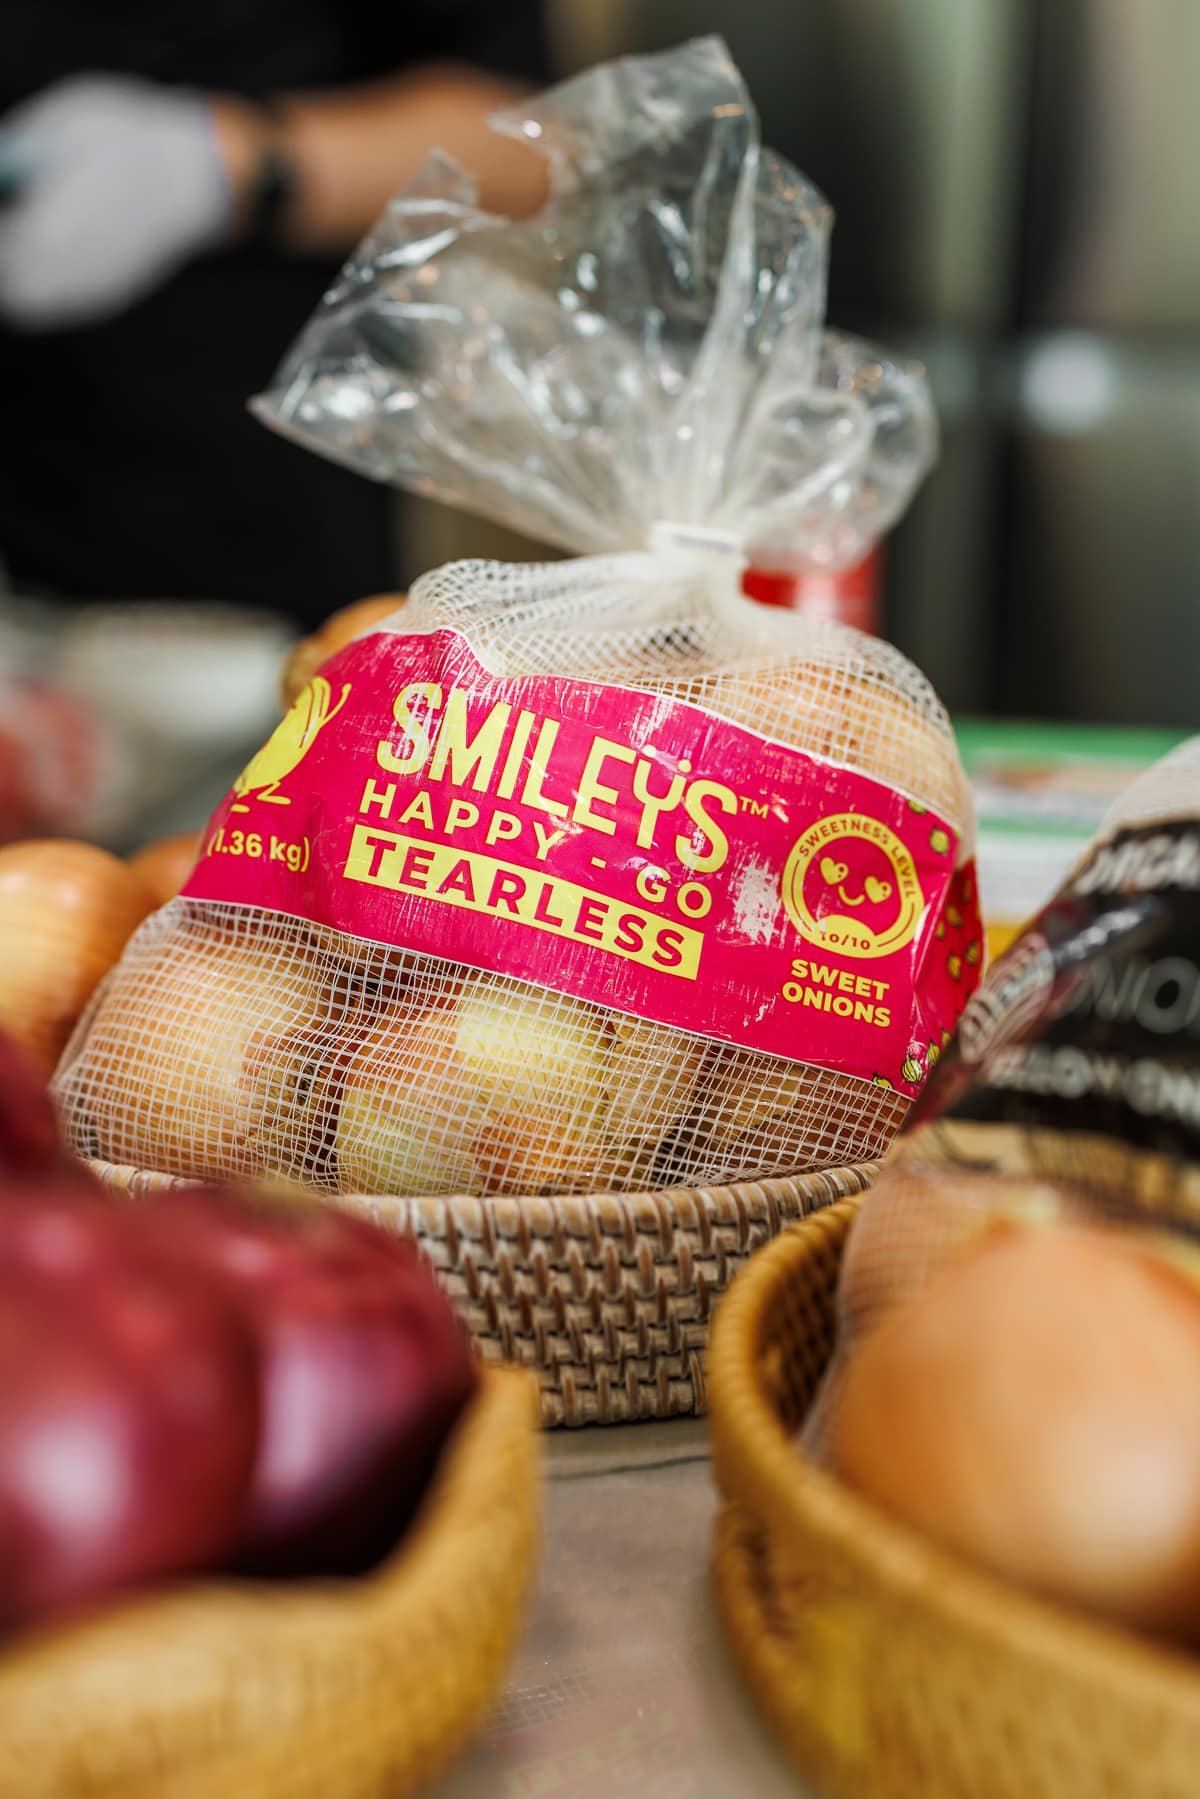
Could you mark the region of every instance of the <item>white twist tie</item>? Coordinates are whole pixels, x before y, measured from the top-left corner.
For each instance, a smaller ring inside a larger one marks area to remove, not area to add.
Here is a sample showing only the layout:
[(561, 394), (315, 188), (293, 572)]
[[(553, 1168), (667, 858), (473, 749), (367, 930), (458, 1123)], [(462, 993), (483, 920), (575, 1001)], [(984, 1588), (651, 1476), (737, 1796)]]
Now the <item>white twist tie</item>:
[(649, 537), (649, 547), (652, 553), (659, 554), (678, 552), (703, 555), (717, 555), (745, 561), (744, 542), (737, 533), (666, 519), (659, 519), (652, 525)]

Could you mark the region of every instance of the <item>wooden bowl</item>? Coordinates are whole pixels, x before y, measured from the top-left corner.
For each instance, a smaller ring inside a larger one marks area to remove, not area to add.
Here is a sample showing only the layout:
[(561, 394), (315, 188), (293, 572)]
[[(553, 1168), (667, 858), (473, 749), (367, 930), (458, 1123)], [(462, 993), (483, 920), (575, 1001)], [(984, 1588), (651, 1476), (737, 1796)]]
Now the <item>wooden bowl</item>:
[(527, 1376), (490, 1371), (450, 1442), (416, 1523), (381, 1568), (361, 1578), (273, 1584), (213, 1581), (131, 1599), (88, 1619), (19, 1641), (0, 1658), (0, 1793), (23, 1799), (348, 1799), (399, 1799), (422, 1788), (461, 1753), (498, 1692), (519, 1627), (523, 1597), (534, 1564), (539, 1504), (538, 1447), (532, 1385)]
[[(501, 1199), (341, 1196), (335, 1202), (413, 1240), (465, 1321), (484, 1361), (526, 1366), (538, 1376), (542, 1420), (546, 1425), (612, 1423), (702, 1412), (706, 1409), (705, 1362), (713, 1308), (738, 1270), (788, 1223), (869, 1185), (875, 1165), (858, 1166), (706, 1189), (677, 1189), (639, 1195), (609, 1194)], [(93, 1162), (92, 1168), (108, 1186), (142, 1197), (188, 1183), (179, 1178)]]
[(801, 1457), (793, 1440), (832, 1349), (838, 1267), (858, 1201), (844, 1202), (803, 1221), (754, 1259), (724, 1303), (716, 1329), (710, 1368), (714, 1469), (723, 1499), (716, 1532), (715, 1575), (719, 1607), (732, 1650), (751, 1692), (800, 1770), (823, 1791), (849, 1799), (1193, 1799), (1200, 1790), (1200, 1660), (1040, 1602), (939, 1551)]

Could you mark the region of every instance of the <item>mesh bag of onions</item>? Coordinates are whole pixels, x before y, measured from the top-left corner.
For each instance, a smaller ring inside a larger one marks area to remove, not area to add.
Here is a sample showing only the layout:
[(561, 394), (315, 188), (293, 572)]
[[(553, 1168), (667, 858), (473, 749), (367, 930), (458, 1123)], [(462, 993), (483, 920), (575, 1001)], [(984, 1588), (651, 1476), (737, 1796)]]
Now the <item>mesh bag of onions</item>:
[(852, 1233), (840, 1285), (837, 1354), (809, 1428), (809, 1446), (823, 1451), (830, 1406), (859, 1347), (899, 1307), (920, 1297), (949, 1264), (997, 1230), (1019, 1226), (1104, 1224), (1170, 1232), (1183, 1245), (1200, 1234), (1200, 739), (1194, 737), (1154, 766), (1121, 796), (1058, 893), (992, 968), (966, 1007), (951, 1047), (913, 1108)]
[(1127, 1626), (1200, 1644), (1200, 907), (1200, 738), (1191, 739), (1150, 770), (1116, 804), (1058, 893), (993, 967), (965, 1009), (952, 1045), (915, 1106), (852, 1230), (841, 1270), (835, 1357), (802, 1432), (802, 1446), (851, 1485), (932, 1540), (1016, 1584)]
[(742, 568), (852, 563), (899, 514), (932, 457), (936, 431), (922, 371), (822, 327), (829, 209), (800, 174), (759, 146), (756, 114), (720, 42), (603, 67), (496, 121), (550, 157), (552, 198), (536, 219), (517, 224), (480, 213), (463, 172), (438, 158), (364, 242), (256, 407), (267, 423), (366, 475), (451, 500), (578, 555), (542, 565), (454, 564), (422, 577), (401, 610), (343, 648), (315, 674), (213, 818), (184, 892), (140, 930), (69, 1044), (56, 1083), (72, 1145), (109, 1161), (201, 1177), (277, 1172), (331, 1190), (419, 1194), (617, 1191), (765, 1176), (875, 1157), (888, 1145), (980, 973), (970, 800), (945, 711), (925, 679), (895, 650), (844, 628), (757, 606), (739, 591)]

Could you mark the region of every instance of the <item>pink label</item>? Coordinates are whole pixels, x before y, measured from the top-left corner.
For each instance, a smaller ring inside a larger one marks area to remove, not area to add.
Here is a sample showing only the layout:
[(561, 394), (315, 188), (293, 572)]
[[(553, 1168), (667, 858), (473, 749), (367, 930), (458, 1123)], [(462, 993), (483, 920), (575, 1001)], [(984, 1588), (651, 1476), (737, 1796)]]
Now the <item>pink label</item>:
[(359, 936), (506, 974), (687, 1030), (917, 1091), (979, 976), (980, 932), (971, 871), (954, 875), (956, 832), (887, 785), (764, 738), (691, 704), (635, 690), (552, 676), (497, 677), (484, 670), (460, 635), (445, 630), (426, 635), (373, 634), (346, 647), (313, 679), (215, 814), (185, 894), (294, 914)]

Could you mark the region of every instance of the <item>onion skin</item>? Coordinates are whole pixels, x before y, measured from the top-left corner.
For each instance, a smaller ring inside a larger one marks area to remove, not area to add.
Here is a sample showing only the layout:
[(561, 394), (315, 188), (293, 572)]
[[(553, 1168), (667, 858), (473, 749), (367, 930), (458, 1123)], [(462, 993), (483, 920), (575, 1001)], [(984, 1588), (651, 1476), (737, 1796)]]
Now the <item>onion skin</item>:
[(348, 1192), (427, 1194), (485, 1191), (503, 1193), (595, 1186), (594, 1167), (602, 1151), (606, 1101), (604, 1012), (566, 997), (539, 1007), (480, 977), (454, 998), (422, 1007), (398, 1005), (379, 1015), (348, 1071), (340, 1104), (337, 1147), (341, 1189)]
[(422, 1006), (402, 1000), (386, 1009), (366, 1029), (339, 1093), (336, 1166), (343, 1192), (411, 1194), (482, 1193), (496, 1195), (608, 1190), (641, 1181), (649, 1185), (660, 1141), (685, 1117), (707, 1054), (707, 1045), (677, 1031), (565, 996), (542, 999), (476, 973), (458, 989)]
[(61, 1142), (54, 1105), (28, 1057), (12, 1040), (0, 1034), (0, 1191), (11, 1182), (55, 1181), (73, 1186), (93, 1184), (83, 1166), (68, 1154)]
[(840, 1477), (935, 1541), (1022, 1586), (1139, 1629), (1195, 1639), (1200, 1623), (1200, 1288), (1146, 1244), (1115, 1231), (1057, 1228), (1010, 1230), (969, 1251), (935, 1277), (923, 1294), (898, 1306), (865, 1339), (850, 1362), (832, 1419), (832, 1462)]
[(177, 833), (154, 841), (129, 858), (127, 865), (143, 882), (154, 896), (156, 905), (161, 906), (176, 897), (195, 865), (199, 852), (203, 833), (199, 831)]
[(484, 1118), (483, 1101), (477, 1091), (465, 1087), (457, 1066), (455, 1000), (451, 999), (414, 1007), (402, 1001), (382, 1012), (366, 1031), (347, 1070), (337, 1112), (336, 1155), (340, 1189), (347, 1192), (414, 1194), (474, 1191), (480, 1178), (472, 1146)]
[(100, 1194), (6, 1191), (0, 1199), (0, 1631), (23, 1627), (96, 1601), (120, 1589), (211, 1568), (230, 1554), (241, 1526), (257, 1440), (257, 1395), (251, 1339), (214, 1289), (189, 1273), (157, 1271), (138, 1248), (136, 1222)]
[(771, 738), (778, 738), (806, 752), (855, 769), (911, 795), (936, 812), (958, 821), (974, 816), (970, 791), (953, 736), (930, 720), (923, 711), (902, 693), (890, 691), (877, 680), (863, 679), (833, 665), (794, 658), (768, 668), (736, 669), (710, 677), (700, 703)]
[(302, 936), (268, 948), (231, 930), (224, 934), (204, 919), (185, 929), (174, 915), (163, 914), (149, 923), (135, 963), (119, 967), (91, 1015), (83, 1054), (64, 1061), (56, 1083), (69, 1142), (76, 1152), (119, 1164), (158, 1169), (202, 1179), (222, 1180), (268, 1171), (273, 1149), (268, 1108), (275, 1091), (262, 1075), (260, 1043), (328, 1015), (320, 958)]
[(1065, 1189), (1019, 1176), (1007, 1176), (985, 1171), (901, 1162), (887, 1167), (865, 1197), (843, 1259), (839, 1285), (839, 1342), (872, 1328), (897, 1305), (923, 1291), (930, 1278), (965, 1250), (1005, 1224), (1083, 1221), (1080, 1200)]
[(221, 1193), (182, 1190), (164, 1197), (143, 1219), (153, 1255), (209, 1280), (240, 1312), (258, 1347), (260, 1446), (249, 1494), (238, 1565), (256, 1574), (349, 1574), (371, 1565), (394, 1545), (419, 1502), (447, 1435), (476, 1387), (476, 1372), (466, 1335), (413, 1247), (368, 1223), (314, 1204), (283, 1215), (237, 1203)]
[(349, 642), (404, 605), (407, 595), (397, 593), (372, 596), (349, 605), (332, 614), (318, 630), (297, 645), (286, 663), (281, 681), (281, 702), (287, 710), (322, 664)]
[(128, 938), (154, 906), (154, 895), (121, 860), (92, 845), (71, 840), (45, 839), (13, 844), (0, 849), (0, 1024), (23, 1049), (44, 1079), (52, 1075), (64, 1045), (95, 986), (119, 958)]

